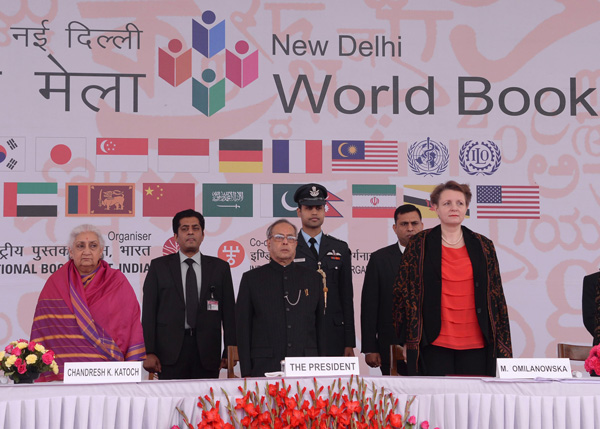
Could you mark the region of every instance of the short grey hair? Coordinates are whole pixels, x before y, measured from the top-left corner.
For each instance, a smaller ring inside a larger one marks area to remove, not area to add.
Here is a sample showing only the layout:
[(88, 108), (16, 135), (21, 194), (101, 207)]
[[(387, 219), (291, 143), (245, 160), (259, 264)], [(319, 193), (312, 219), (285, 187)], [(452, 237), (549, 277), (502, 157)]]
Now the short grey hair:
[(293, 227), (294, 231), (294, 235), (297, 236), (298, 232), (296, 226), (292, 223), (286, 219), (279, 219), (270, 225), (267, 229), (267, 239), (271, 239), (272, 231), (274, 227), (280, 224), (287, 224)]
[(100, 245), (103, 249), (105, 246), (105, 242), (101, 232), (96, 226), (89, 224), (83, 224), (74, 228), (69, 235), (68, 246), (72, 250), (76, 237), (80, 234), (84, 232), (90, 232), (95, 233), (97, 237)]

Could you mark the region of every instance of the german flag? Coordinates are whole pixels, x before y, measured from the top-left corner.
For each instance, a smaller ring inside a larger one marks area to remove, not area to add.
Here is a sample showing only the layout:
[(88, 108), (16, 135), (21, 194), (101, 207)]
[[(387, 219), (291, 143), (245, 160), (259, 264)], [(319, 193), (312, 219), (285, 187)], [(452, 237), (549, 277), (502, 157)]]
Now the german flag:
[(263, 173), (263, 144), (262, 140), (244, 140), (222, 139), (219, 142), (219, 172), (230, 173), (234, 172), (255, 173)]

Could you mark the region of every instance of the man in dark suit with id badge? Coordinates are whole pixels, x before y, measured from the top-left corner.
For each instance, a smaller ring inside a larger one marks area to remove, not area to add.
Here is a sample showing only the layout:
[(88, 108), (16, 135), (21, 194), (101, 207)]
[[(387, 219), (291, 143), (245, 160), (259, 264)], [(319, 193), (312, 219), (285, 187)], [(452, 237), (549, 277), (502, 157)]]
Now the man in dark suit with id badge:
[[(196, 211), (189, 209), (176, 214), (173, 220), (174, 236), (180, 248), (178, 252), (152, 260), (143, 288), (142, 324), (147, 353), (144, 368), (149, 371), (158, 373), (160, 379), (183, 379), (218, 378), (220, 369), (227, 366), (227, 346), (235, 344), (235, 303), (230, 266), (220, 259), (201, 254), (199, 249), (204, 237), (205, 218)], [(224, 336), (224, 350), (222, 351), (222, 336)]]

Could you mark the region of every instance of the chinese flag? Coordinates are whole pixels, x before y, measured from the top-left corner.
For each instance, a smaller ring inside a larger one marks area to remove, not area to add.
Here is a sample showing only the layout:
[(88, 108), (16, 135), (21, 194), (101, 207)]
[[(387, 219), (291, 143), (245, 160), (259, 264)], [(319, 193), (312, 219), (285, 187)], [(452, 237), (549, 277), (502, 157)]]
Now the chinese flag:
[(195, 209), (195, 184), (191, 183), (143, 183), (143, 217), (149, 217), (153, 216), (160, 217), (173, 217), (177, 212), (188, 209)]

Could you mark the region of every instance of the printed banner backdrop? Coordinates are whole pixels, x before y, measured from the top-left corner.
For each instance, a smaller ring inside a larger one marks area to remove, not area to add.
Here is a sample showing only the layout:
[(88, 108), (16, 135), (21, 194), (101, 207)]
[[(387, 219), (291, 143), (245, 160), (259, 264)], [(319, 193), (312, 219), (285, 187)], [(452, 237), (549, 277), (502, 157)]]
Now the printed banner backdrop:
[(592, 344), (581, 320), (582, 278), (600, 267), (600, 154), (597, 43), (600, 26), (596, 5), (585, 2), (475, 2), (466, 0), (434, 5), (422, 2), (236, 1), (50, 1), (40, 2), (4, 2), (0, 7), (0, 91), (3, 100), (0, 110), (0, 205), (2, 210), (0, 248), (0, 344), (29, 335), (35, 303), (47, 277), (69, 258), (65, 245), (71, 228), (85, 222), (99, 226), (107, 240), (106, 259), (125, 273), (139, 297), (150, 259), (175, 251), (170, 217), (179, 209), (192, 207), (206, 215), (206, 237), (200, 250), (230, 262), (236, 288), (244, 271), (268, 262), (265, 229), (277, 217), (289, 217), (298, 225), (291, 196), (299, 184), (316, 181), (331, 190), (323, 231), (348, 242), (352, 251), (358, 352), (360, 348), (360, 297), (364, 272), (370, 253), (395, 241), (390, 214), (396, 206), (408, 201), (421, 207), (427, 228), (438, 224), (427, 197), (435, 184), (451, 179), (470, 184), (474, 196), (464, 225), (493, 239), (497, 250), (510, 314), (515, 357), (555, 357), (557, 341)]

